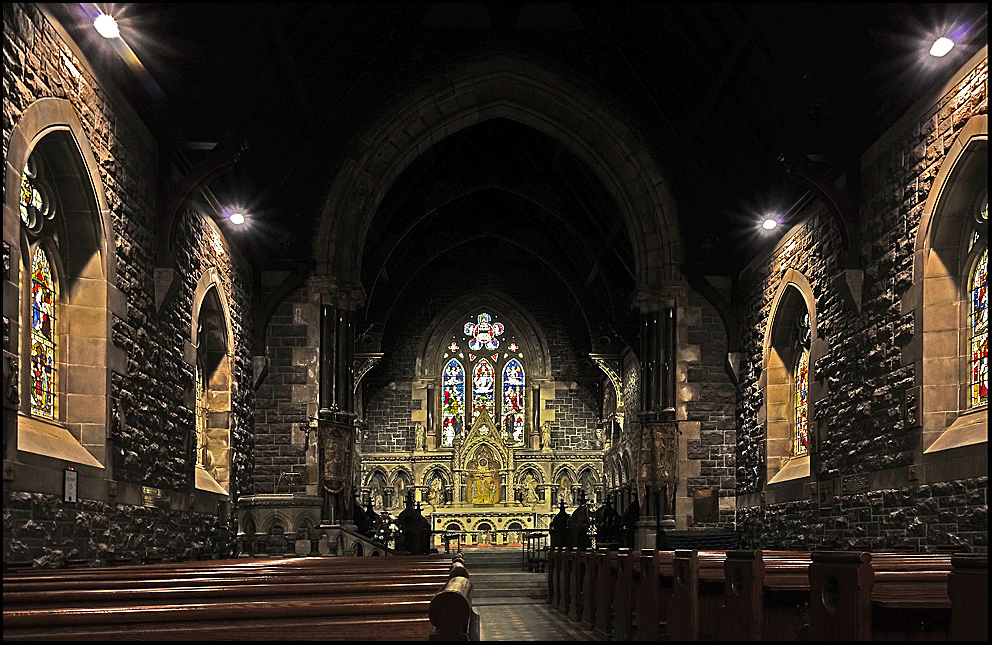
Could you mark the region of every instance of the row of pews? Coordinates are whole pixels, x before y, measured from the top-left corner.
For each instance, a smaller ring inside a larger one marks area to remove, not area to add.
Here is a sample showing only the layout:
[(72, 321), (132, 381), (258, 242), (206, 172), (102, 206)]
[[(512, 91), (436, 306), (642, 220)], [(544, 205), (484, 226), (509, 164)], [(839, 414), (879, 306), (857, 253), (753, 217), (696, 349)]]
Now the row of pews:
[(376, 558), (331, 558), (243, 559), (81, 569), (5, 571), (3, 581), (3, 640), (478, 640), (478, 618), (471, 606), (472, 585), (460, 554), (451, 556), (396, 556)]
[(548, 566), (548, 603), (607, 640), (987, 640), (988, 599), (987, 554), (976, 554), (765, 551), (759, 550), (718, 551), (590, 550), (557, 547), (551, 550)]

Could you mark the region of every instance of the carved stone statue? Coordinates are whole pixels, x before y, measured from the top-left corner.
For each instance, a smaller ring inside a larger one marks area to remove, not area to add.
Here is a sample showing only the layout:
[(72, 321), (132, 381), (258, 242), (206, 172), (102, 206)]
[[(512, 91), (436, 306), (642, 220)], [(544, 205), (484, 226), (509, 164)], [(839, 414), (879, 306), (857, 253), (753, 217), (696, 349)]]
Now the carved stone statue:
[(551, 425), (550, 421), (545, 421), (541, 427), (541, 449), (551, 449)]
[(420, 422), (417, 422), (414, 429), (415, 433), (415, 450), (426, 450), (426, 430), (424, 424)]

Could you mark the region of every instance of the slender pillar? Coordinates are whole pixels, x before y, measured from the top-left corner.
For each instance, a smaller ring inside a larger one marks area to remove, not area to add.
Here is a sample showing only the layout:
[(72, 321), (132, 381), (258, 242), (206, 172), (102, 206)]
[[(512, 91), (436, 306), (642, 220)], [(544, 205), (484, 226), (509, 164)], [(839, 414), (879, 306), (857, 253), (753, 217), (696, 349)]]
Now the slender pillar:
[(650, 289), (642, 289), (635, 293), (634, 302), (641, 312), (640, 330), (641, 338), (639, 401), (640, 450), (637, 477), (641, 514), (635, 538), (637, 548), (655, 548), (658, 531), (663, 528), (674, 528), (675, 502), (678, 465), (677, 376), (676, 372), (678, 304), (686, 298), (686, 287), (681, 284), (669, 284)]
[(355, 339), (354, 318), (355, 310), (364, 304), (364, 292), (361, 285), (343, 285), (333, 278), (313, 277), (310, 284), (311, 290), (319, 300), (321, 316), (320, 325), (319, 381), (318, 398), (319, 452), (322, 493), (324, 497), (322, 524), (352, 524), (353, 489), (356, 476), (356, 421), (354, 392), (355, 386)]

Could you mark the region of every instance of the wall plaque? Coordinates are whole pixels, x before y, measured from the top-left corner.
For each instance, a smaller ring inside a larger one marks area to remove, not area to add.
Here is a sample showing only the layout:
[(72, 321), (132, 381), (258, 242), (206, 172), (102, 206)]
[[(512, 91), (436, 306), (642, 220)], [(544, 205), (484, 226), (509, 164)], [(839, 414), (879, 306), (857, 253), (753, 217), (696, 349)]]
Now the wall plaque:
[(921, 405), (922, 389), (919, 385), (915, 387), (907, 388), (904, 392), (904, 403), (903, 407), (904, 417), (904, 424), (907, 429), (917, 427), (921, 425)]
[(868, 472), (854, 475), (846, 476), (842, 478), (842, 490), (843, 494), (854, 494), (868, 492), (870, 489)]
[(143, 506), (148, 507), (169, 509), (171, 506), (171, 493), (148, 487), (142, 487)]
[(719, 498), (717, 490), (709, 489), (695, 491), (693, 495), (693, 518), (694, 522), (699, 522), (714, 523), (719, 521)]
[(74, 503), (78, 502), (77, 491), (78, 472), (71, 468), (64, 469), (64, 477), (63, 500), (68, 503)]

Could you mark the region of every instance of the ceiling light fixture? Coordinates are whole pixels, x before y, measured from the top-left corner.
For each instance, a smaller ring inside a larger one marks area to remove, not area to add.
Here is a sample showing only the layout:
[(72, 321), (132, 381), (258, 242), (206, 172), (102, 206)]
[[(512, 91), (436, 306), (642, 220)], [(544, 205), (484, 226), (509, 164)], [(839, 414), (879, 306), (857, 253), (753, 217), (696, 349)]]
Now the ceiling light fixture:
[(764, 230), (773, 230), (778, 226), (779, 222), (773, 217), (769, 216), (764, 219), (761, 225)]
[(944, 57), (954, 46), (954, 42), (945, 37), (939, 37), (933, 44), (929, 52), (931, 56), (938, 57)]
[(229, 220), (236, 225), (240, 225), (244, 224), (246, 220), (245, 215), (239, 212), (234, 212), (229, 216)]
[(94, 26), (100, 35), (108, 39), (120, 38), (120, 33), (118, 25), (116, 21), (112, 16), (102, 13), (94, 20)]

